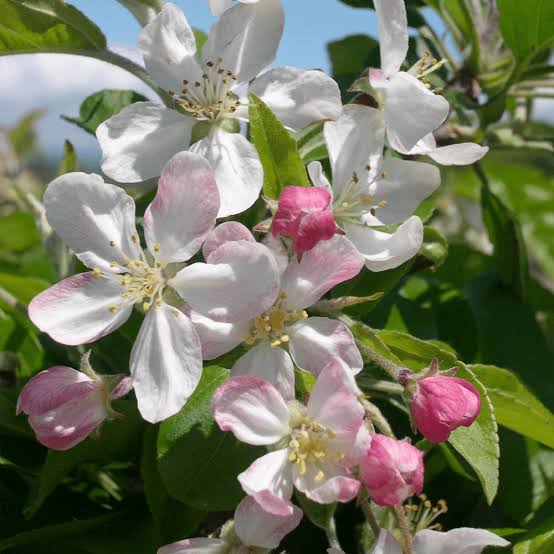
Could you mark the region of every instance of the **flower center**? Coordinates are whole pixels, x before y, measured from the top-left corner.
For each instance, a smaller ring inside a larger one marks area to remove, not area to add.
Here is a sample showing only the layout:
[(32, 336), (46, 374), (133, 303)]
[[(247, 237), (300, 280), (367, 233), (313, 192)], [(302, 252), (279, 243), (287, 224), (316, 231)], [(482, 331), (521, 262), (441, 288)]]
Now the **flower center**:
[(204, 67), (204, 72), (202, 76), (202, 81), (189, 82), (188, 80), (183, 80), (183, 88), (180, 94), (169, 91), (177, 106), (188, 115), (200, 121), (214, 121), (224, 118), (233, 118), (236, 111), (240, 104), (239, 98), (233, 91), (237, 84), (237, 78), (233, 71), (222, 67), (222, 59), (218, 58), (215, 62), (207, 61)]
[(432, 504), (425, 494), (419, 495), (420, 502), (417, 505), (410, 500), (408, 504), (404, 505), (404, 510), (412, 528), (414, 534), (421, 530), (426, 529), (436, 530), (440, 531), (442, 527), (440, 523), (435, 523), (436, 519), (443, 514), (447, 513), (448, 509), (446, 501), (442, 499), (438, 501), (436, 505)]
[(277, 301), (271, 308), (254, 319), (250, 331), (243, 341), (248, 345), (253, 345), (257, 340), (268, 339), (272, 347), (277, 347), (284, 343), (288, 342), (289, 338), (286, 332), (286, 326), (291, 324), (297, 321), (307, 319), (308, 315), (305, 310), (288, 310), (286, 307), (286, 295), (280, 291)]
[[(433, 57), (429, 51), (425, 51), (422, 58), (412, 66), (408, 72), (409, 73), (418, 79), (429, 89), (431, 89), (431, 83), (427, 76), (441, 68), (447, 61), (445, 58), (439, 61)], [(434, 89), (432, 92), (439, 93), (441, 89)]]

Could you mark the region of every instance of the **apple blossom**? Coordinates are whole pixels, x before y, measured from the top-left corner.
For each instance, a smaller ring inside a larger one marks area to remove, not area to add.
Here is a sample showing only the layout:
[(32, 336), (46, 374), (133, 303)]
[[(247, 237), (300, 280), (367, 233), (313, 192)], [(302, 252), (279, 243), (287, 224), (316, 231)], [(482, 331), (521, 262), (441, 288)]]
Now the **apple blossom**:
[(239, 504), (235, 511), (234, 520), (223, 526), (220, 538), (196, 538), (183, 540), (163, 547), (158, 550), (158, 554), (225, 554), (231, 552), (235, 554), (261, 554), (278, 547), (283, 538), (298, 526), (303, 516), (302, 510), (292, 505), (284, 513), (273, 509), (270, 498), (263, 509), (253, 497), (247, 496)]
[(361, 478), (374, 502), (382, 506), (390, 506), (401, 503), (415, 493), (419, 494), (422, 490), (424, 473), (423, 460), (423, 452), (411, 445), (409, 439), (399, 440), (383, 435), (377, 434), (372, 436), (371, 445), (360, 464)]
[(268, 492), (288, 504), (295, 487), (317, 503), (348, 502), (358, 494), (360, 484), (352, 475), (347, 459), (355, 448), (359, 430), (363, 425), (364, 411), (357, 399), (357, 390), (345, 364), (338, 358), (334, 358), (321, 370), (306, 407), (295, 400), (286, 400), (273, 385), (257, 377), (245, 376), (233, 377), (217, 390), (212, 403), (212, 411), (215, 419), (222, 430), (232, 432), (240, 441), (255, 445), (267, 445), (271, 452), (260, 458), (238, 477), (244, 491), (255, 497), (262, 506), (271, 506), (273, 498), (266, 498)]
[(140, 102), (130, 105), (98, 127), (97, 135), (103, 154), (102, 169), (110, 177), (124, 183), (139, 182), (158, 176), (162, 167), (172, 155), (187, 148), (206, 157), (213, 167), (221, 199), (219, 217), (239, 213), (251, 206), (258, 197), (263, 181), (263, 171), (255, 147), (238, 132), (239, 122), (248, 120), (248, 98), (241, 92), (250, 81), (249, 90), (263, 100), (287, 127), (296, 130), (320, 120), (338, 117), (342, 108), (338, 85), (321, 71), (310, 71), (289, 67), (273, 69), (257, 77), (273, 60), (283, 31), (284, 15), (279, 0), (265, 0), (256, 4), (240, 4), (225, 12), (211, 30), (202, 51), (202, 62), (197, 61), (197, 48), (193, 31), (181, 10), (175, 4), (165, 3), (159, 15), (143, 29), (139, 42), (148, 74), (172, 97), (171, 108), (151, 102)]
[[(253, 375), (269, 381), (288, 399), (294, 398), (294, 378), (293, 359), (297, 366), (316, 375), (332, 357), (339, 357), (356, 373), (362, 369), (363, 363), (350, 330), (342, 323), (326, 317), (308, 317), (306, 309), (315, 303), (335, 285), (353, 277), (362, 269), (363, 261), (346, 237), (337, 236), (304, 254), (300, 261), (293, 257), (280, 277), (279, 291), (269, 309), (260, 305), (255, 317), (232, 323), (219, 322), (192, 311), (190, 315), (201, 342), (204, 359), (213, 359), (244, 343), (251, 348), (233, 366), (232, 375)], [(229, 222), (218, 226), (206, 241), (203, 251), (208, 262), (212, 263), (219, 250), (237, 239), (254, 241), (254, 237), (245, 227), (235, 222)], [(224, 243), (214, 251), (210, 251), (219, 241)], [(251, 296), (249, 291), (245, 289), (245, 303)]]
[[(233, 0), (208, 0), (209, 5), (210, 9), (215, 16), (220, 16), (231, 4)], [(256, 3), (260, 0), (238, 0), (238, 1), (247, 4), (252, 3)]]
[(160, 421), (178, 412), (195, 389), (202, 371), (201, 345), (190, 319), (166, 301), (175, 292), (196, 311), (217, 320), (242, 320), (256, 315), (249, 304), (243, 302), (239, 289), (246, 288), (255, 307), (269, 308), (278, 289), (278, 272), (273, 256), (264, 245), (236, 242), (219, 254), (216, 262), (210, 264), (196, 263), (183, 268), (183, 264), (195, 254), (214, 225), (219, 206), (218, 190), (209, 163), (196, 153), (183, 152), (174, 156), (163, 169), (156, 196), (145, 212), (143, 224), (147, 250), (143, 252), (135, 225), (135, 203), (121, 188), (104, 183), (100, 176), (71, 172), (54, 180), (48, 187), (44, 196), (47, 220), (56, 232), (91, 271), (69, 277), (36, 296), (29, 305), (29, 316), (36, 326), (61, 344), (76, 345), (92, 342), (115, 330), (129, 318), (136, 303), (146, 314), (131, 353), (130, 369), (140, 412), (150, 422)]
[(16, 410), (17, 414), (22, 412), (29, 416), (29, 423), (41, 444), (55, 450), (68, 450), (82, 441), (93, 432), (108, 418), (118, 417), (111, 408), (110, 401), (121, 397), (128, 393), (132, 387), (131, 380), (123, 375), (102, 376), (95, 373), (90, 366), (87, 353), (82, 360), (82, 371), (63, 366), (55, 366), (45, 370), (32, 377), (22, 390), (19, 397)]

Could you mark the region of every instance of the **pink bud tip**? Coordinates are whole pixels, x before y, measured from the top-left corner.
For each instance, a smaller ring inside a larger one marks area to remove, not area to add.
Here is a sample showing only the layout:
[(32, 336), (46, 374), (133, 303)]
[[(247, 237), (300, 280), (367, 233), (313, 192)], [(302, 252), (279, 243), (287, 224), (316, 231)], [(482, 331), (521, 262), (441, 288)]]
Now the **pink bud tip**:
[(446, 441), (454, 430), (461, 426), (468, 427), (474, 422), (480, 412), (481, 404), (481, 398), (476, 388), (469, 382), (460, 378), (439, 375), (418, 380), (417, 391), (411, 405), (412, 416), (416, 426), (425, 438), (435, 443)]
[(409, 497), (422, 492), (424, 474), (423, 453), (409, 443), (408, 439), (400, 441), (383, 435), (375, 434), (372, 438), (371, 445), (360, 465), (362, 480), (365, 484), (372, 499), (377, 504), (383, 506), (390, 506), (401, 503)]
[(293, 239), (293, 247), (296, 252), (306, 252), (312, 249), (318, 242), (332, 238), (336, 231), (336, 225), (329, 207), (331, 200), (330, 194), (327, 190), (317, 187), (310, 187), (288, 186), (283, 189), (280, 197), (277, 211), (273, 219), (272, 232), (275, 237), (281, 235)]

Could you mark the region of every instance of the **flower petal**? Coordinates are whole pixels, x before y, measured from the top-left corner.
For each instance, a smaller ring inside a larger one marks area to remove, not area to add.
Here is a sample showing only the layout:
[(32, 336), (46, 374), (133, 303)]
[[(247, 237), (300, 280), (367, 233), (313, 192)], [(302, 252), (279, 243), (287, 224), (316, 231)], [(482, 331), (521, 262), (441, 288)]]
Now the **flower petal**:
[(229, 242), (240, 240), (245, 240), (251, 242), (256, 242), (255, 238), (247, 227), (240, 223), (235, 221), (228, 221), (217, 226), (207, 237), (202, 248), (202, 252), (205, 260), (208, 260), (210, 254), (218, 248), (222, 243)]
[[(344, 107), (342, 115), (336, 122), (327, 122), (324, 126), (324, 137), (328, 149), (333, 175), (333, 186), (334, 196), (337, 197), (345, 186), (351, 179), (354, 171), (362, 183), (370, 182), (380, 170), (384, 143), (384, 133), (385, 127), (382, 113), (378, 110), (364, 106), (353, 104)], [(369, 172), (367, 166), (371, 167)]]
[(250, 87), (250, 92), (262, 99), (284, 125), (294, 130), (299, 130), (316, 122), (329, 119), (335, 120), (341, 115), (342, 105), (340, 93), (337, 83), (323, 72), (318, 70), (306, 70), (293, 67), (283, 67), (270, 70), (254, 80)]
[(121, 188), (105, 183), (99, 175), (80, 173), (68, 173), (52, 181), (45, 192), (44, 199), (47, 220), (58, 235), (75, 253), (84, 264), (91, 268), (97, 267), (105, 271), (120, 273), (124, 269), (111, 267), (111, 262), (117, 262), (121, 267), (127, 259), (140, 259), (141, 250), (135, 225), (135, 202)]
[(289, 309), (303, 309), (312, 305), (337, 284), (350, 279), (357, 275), (363, 266), (363, 260), (351, 242), (343, 236), (335, 235), (332, 239), (318, 243), (312, 250), (304, 253), (300, 262), (296, 259), (291, 260), (283, 276), (281, 287), (286, 296), (286, 304)]
[(156, 259), (166, 263), (186, 261), (198, 251), (204, 240), (215, 224), (219, 206), (219, 194), (210, 165), (203, 157), (191, 152), (179, 152), (163, 168), (159, 182), (156, 196), (145, 212), (143, 222), (146, 242), (151, 253)]
[[(384, 529), (381, 529), (376, 543), (373, 547), (367, 554), (402, 554), (402, 549), (400, 545), (388, 531)], [(420, 552), (415, 554), (424, 554), (424, 551)]]
[(330, 195), (331, 203), (333, 199), (333, 191), (330, 184), (328, 179), (323, 171), (323, 167), (320, 161), (312, 161), (307, 166), (307, 170), (311, 181), (314, 187), (321, 188), (325, 189)]
[[(314, 476), (310, 475), (305, 475), (298, 478), (295, 482), (295, 486), (304, 493), (307, 497), (316, 502), (322, 504), (330, 504), (336, 502), (346, 503), (351, 501), (358, 495), (361, 485), (357, 479), (343, 475), (334, 476), (321, 482), (318, 486), (314, 486)], [(317, 471), (317, 465), (314, 469)]]
[(29, 306), (29, 318), (42, 331), (46, 333), (54, 340), (62, 344), (73, 346), (92, 342), (106, 335), (121, 326), (131, 314), (132, 304), (128, 303), (122, 304), (121, 289), (119, 282), (102, 277), (96, 278), (89, 272), (67, 278), (34, 297)]
[(240, 441), (254, 445), (270, 445), (276, 443), (290, 432), (289, 423), (290, 414), (286, 403), (282, 396), (273, 385), (262, 379), (249, 376), (237, 376), (230, 379), (218, 388), (213, 398), (212, 405), (212, 413), (220, 428), (224, 431), (231, 431)]
[(131, 353), (130, 368), (140, 413), (145, 420), (154, 423), (164, 420), (178, 412), (183, 406), (194, 391), (199, 381), (202, 371), (202, 358), (200, 341), (189, 318), (176, 308), (163, 303), (159, 306), (154, 306), (148, 311), (137, 337)]
[(326, 317), (311, 317), (306, 320), (298, 322), (286, 329), (289, 336), (289, 349), (296, 365), (302, 369), (308, 371), (317, 376), (332, 358), (337, 357), (343, 360), (348, 367), (352, 374), (357, 374), (363, 367), (363, 362), (351, 332), (343, 323)]
[(187, 149), (190, 143), (191, 130), (195, 120), (185, 116), (176, 111), (151, 102), (137, 102), (123, 108), (120, 112), (103, 123), (97, 128), (96, 135), (102, 150), (102, 171), (110, 177), (122, 183), (135, 183), (159, 176), (164, 165), (174, 154)]
[(375, 0), (374, 4), (378, 19), (379, 25), (379, 37), (381, 61), (381, 66), (387, 77), (397, 72), (404, 61), (408, 51), (408, 30), (406, 8), (403, 0)]
[(482, 158), (488, 153), (489, 149), (488, 147), (483, 147), (474, 143), (462, 143), (458, 144), (453, 144), (437, 148), (427, 153), (430, 158), (442, 165), (469, 165), (474, 163)]
[(464, 528), (459, 528), (444, 532), (440, 532), (429, 530), (423, 530), (417, 533), (414, 540), (414, 554), (479, 554), (488, 546), (508, 547), (511, 543), (495, 534), (482, 529)]
[(234, 322), (248, 320), (263, 312), (273, 305), (279, 291), (279, 275), (276, 261), (270, 251), (262, 244), (243, 241), (222, 243), (210, 256), (208, 264), (196, 263), (184, 268), (168, 284), (174, 287), (193, 310), (218, 321)]
[(146, 70), (156, 83), (167, 91), (179, 92), (182, 87), (183, 80), (196, 81), (201, 78), (202, 73), (196, 58), (197, 48), (194, 34), (185, 16), (179, 7), (171, 3), (165, 3), (161, 11), (154, 20), (144, 27), (139, 38), (139, 46), (143, 54)]
[(194, 538), (192, 539), (188, 539), (164, 546), (157, 550), (157, 554), (223, 554), (226, 550), (226, 545), (225, 541), (221, 539), (205, 538)]
[(206, 43), (203, 49), (203, 59), (207, 61), (222, 58), (222, 65), (225, 69), (233, 71), (237, 77), (239, 83), (244, 83), (256, 77), (262, 70), (270, 65), (274, 60), (284, 27), (284, 13), (279, 0), (264, 0), (259, 3), (251, 5), (240, 4), (225, 12), (218, 21), (211, 29)]
[(267, 511), (262, 508), (255, 498), (248, 496), (241, 501), (236, 510), (234, 518), (235, 524), (235, 531), (242, 543), (246, 546), (254, 546), (262, 548), (271, 549), (277, 548), (284, 537), (298, 526), (303, 516), (303, 511), (294, 506), (291, 514), (282, 515)]
[(446, 118), (449, 112), (449, 105), (445, 98), (430, 91), (416, 77), (404, 72), (399, 72), (387, 83), (384, 113), (387, 130), (387, 136), (392, 147), (401, 151), (410, 151), (418, 141), (440, 126)]
[(285, 400), (290, 400), (295, 398), (295, 382), (294, 369), (291, 358), (287, 352), (281, 348), (277, 347), (271, 347), (268, 341), (262, 341), (238, 359), (234, 365), (231, 372), (233, 376), (244, 375), (248, 375), (260, 378), (272, 384), (281, 394)]
[(220, 16), (231, 4), (232, 0), (209, 0), (209, 6), (211, 11), (214, 16)]
[(423, 225), (418, 216), (412, 216), (392, 234), (381, 232), (366, 226), (349, 224), (345, 228), (348, 238), (352, 241), (359, 252), (365, 259), (365, 265), (371, 271), (383, 271), (396, 268), (416, 255), (419, 251), (423, 242)]

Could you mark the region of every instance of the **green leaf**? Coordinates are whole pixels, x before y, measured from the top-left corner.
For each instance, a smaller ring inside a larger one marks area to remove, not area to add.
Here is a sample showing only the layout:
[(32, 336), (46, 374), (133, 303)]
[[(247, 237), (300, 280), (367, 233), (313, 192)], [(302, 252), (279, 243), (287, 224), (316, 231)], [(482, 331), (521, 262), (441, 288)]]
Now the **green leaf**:
[(36, 227), (32, 214), (21, 212), (14, 212), (0, 218), (0, 251), (20, 252), (40, 243), (40, 235)]
[(295, 137), (297, 142), (298, 152), (304, 163), (308, 164), (313, 161), (322, 160), (328, 157), (326, 144), (325, 143), (323, 133), (323, 123), (317, 123), (297, 132)]
[(257, 150), (264, 170), (264, 181), (263, 190), (265, 195), (273, 199), (278, 199), (283, 188), (290, 185), (301, 186), (310, 186), (304, 165), (299, 155), (296, 142), (267, 106), (258, 98), (250, 93), (249, 115), (251, 139)]
[(162, 0), (116, 0), (121, 4), (127, 8), (134, 16), (141, 25), (144, 26), (150, 22), (162, 8), (163, 4)]
[(514, 373), (504, 369), (488, 365), (477, 364), (469, 366), (486, 388), (488, 392), (493, 405), (498, 423), (518, 433), (538, 441), (554, 449), (554, 416), (527, 388)]
[(30, 277), (21, 277), (14, 275), (4, 273), (0, 273), (0, 287), (7, 291), (23, 304), (26, 305), (30, 302), (32, 298), (50, 286), (48, 282), (42, 279), (38, 279)]
[(313, 501), (308, 498), (302, 493), (298, 491), (295, 491), (295, 497), (305, 514), (313, 524), (325, 530), (328, 529), (329, 522), (333, 517), (336, 510), (336, 503), (326, 504), (321, 504)]
[(67, 4), (62, 0), (0, 0), (0, 11), (2, 18), (0, 29), (0, 55), (40, 52), (74, 52), (78, 50), (101, 50), (106, 48), (106, 38), (96, 25), (72, 5)]
[(28, 425), (24, 416), (16, 416), (16, 398), (12, 391), (5, 390), (0, 390), (0, 432), (24, 438), (33, 439), (34, 435), (32, 431)]
[(448, 254), (448, 243), (446, 238), (441, 232), (430, 226), (425, 226), (424, 231), (424, 241), (421, 249), (419, 255), (428, 259), (434, 268), (436, 268), (443, 264)]
[(94, 135), (98, 126), (109, 118), (118, 113), (125, 107), (133, 103), (148, 100), (144, 96), (131, 90), (104, 89), (87, 97), (81, 104), (78, 117), (74, 117), (62, 115), (61, 117), (67, 121), (77, 125), (86, 131)]
[(79, 164), (77, 156), (74, 147), (70, 141), (66, 140), (64, 143), (64, 154), (61, 160), (59, 168), (59, 176), (67, 173), (74, 172), (79, 170)]
[(544, 522), (537, 528), (532, 530), (524, 536), (525, 537), (514, 545), (513, 554), (551, 554), (554, 549), (554, 518), (550, 518)]
[(211, 401), (214, 393), (229, 375), (229, 370), (216, 366), (208, 366), (204, 368), (201, 380), (196, 390), (179, 413), (161, 424), (158, 439), (158, 453), (159, 469), (167, 491), (173, 496), (184, 503), (197, 509), (214, 511), (233, 510), (244, 494), (237, 480), (237, 475), (248, 467), (252, 461), (261, 455), (260, 449), (248, 446), (236, 440), (232, 433), (220, 431), (211, 414)]
[(38, 147), (36, 129), (36, 123), (44, 114), (44, 110), (34, 110), (24, 115), (13, 127), (7, 131), (7, 137), (13, 152), (21, 162), (29, 155), (38, 151)]

